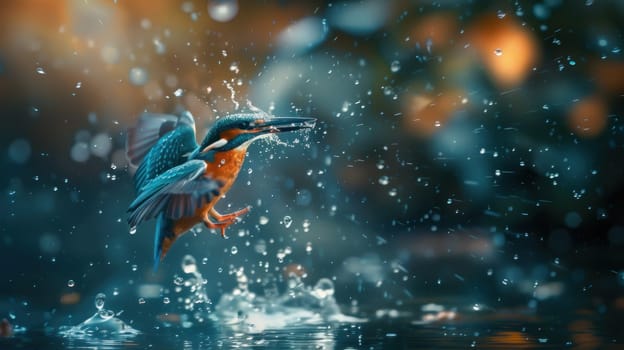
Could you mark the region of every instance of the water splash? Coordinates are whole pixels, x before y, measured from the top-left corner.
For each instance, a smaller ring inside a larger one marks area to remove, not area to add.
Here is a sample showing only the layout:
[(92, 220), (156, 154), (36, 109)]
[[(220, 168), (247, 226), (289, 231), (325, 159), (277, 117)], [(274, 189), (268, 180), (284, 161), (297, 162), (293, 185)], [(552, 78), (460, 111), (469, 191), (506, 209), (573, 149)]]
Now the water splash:
[(95, 306), (97, 310), (94, 315), (79, 324), (75, 326), (63, 326), (59, 328), (59, 334), (64, 337), (84, 339), (92, 337), (95, 338), (103, 338), (107, 337), (118, 338), (124, 338), (133, 337), (141, 333), (127, 324), (116, 316), (113, 311), (104, 308), (106, 299), (105, 293), (98, 293), (95, 298)]
[(318, 325), (326, 323), (353, 323), (366, 322), (367, 320), (342, 314), (334, 296), (334, 286), (332, 281), (326, 278), (320, 279), (313, 288), (303, 283), (300, 276), (294, 273), (290, 274), (287, 283), (287, 290), (280, 296), (275, 279), (271, 274), (264, 277), (262, 281), (264, 296), (259, 296), (248, 289), (248, 279), (242, 267), (235, 271), (238, 284), (231, 293), (224, 294), (215, 308), (215, 313), (210, 316), (212, 320), (235, 330), (250, 333), (258, 333), (267, 330), (276, 330), (305, 325)]
[(238, 110), (240, 106), (240, 104), (236, 99), (236, 93), (233, 87), (228, 81), (224, 80), (223, 82), (226, 87), (230, 92), (231, 96), (230, 97), (231, 100), (234, 105), (234, 110)]
[(207, 280), (203, 278), (202, 274), (199, 272), (195, 258), (190, 255), (185, 255), (182, 260), (181, 268), (187, 278), (175, 275), (173, 281), (175, 285), (174, 290), (177, 295), (177, 305), (182, 305), (181, 315), (180, 320), (183, 327), (186, 328), (193, 326), (192, 319), (199, 323), (203, 323), (211, 312), (210, 306), (212, 303), (207, 293), (206, 288)]

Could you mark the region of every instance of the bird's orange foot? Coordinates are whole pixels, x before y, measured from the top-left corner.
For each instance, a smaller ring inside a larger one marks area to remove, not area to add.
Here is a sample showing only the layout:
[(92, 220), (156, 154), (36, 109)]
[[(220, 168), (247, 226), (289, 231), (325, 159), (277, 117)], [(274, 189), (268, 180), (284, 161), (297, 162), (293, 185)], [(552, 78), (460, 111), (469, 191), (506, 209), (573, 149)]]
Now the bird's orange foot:
[(212, 229), (220, 229), (221, 231), (221, 235), (224, 239), (225, 237), (225, 231), (228, 227), (238, 221), (234, 218), (228, 220), (213, 222), (207, 217), (205, 218), (204, 219), (204, 224), (207, 228)]
[(221, 214), (218, 212), (213, 208), (210, 211), (210, 215), (212, 216), (219, 221), (227, 221), (235, 219), (243, 215), (244, 215), (250, 211), (251, 207), (247, 207), (229, 214)]

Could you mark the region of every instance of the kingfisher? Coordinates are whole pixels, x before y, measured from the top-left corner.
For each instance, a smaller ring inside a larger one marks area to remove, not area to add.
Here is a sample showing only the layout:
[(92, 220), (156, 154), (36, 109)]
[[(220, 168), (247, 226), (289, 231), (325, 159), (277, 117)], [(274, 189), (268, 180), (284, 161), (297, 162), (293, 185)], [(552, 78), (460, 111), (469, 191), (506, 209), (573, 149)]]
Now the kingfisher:
[(238, 221), (240, 217), (250, 211), (249, 207), (224, 215), (214, 208), (217, 203), (233, 185), (242, 166), (250, 144), (256, 140), (282, 132), (314, 128), (316, 118), (276, 117), (258, 113), (234, 114), (220, 118), (208, 130), (202, 142), (197, 144), (195, 121), (190, 112), (184, 111), (178, 115), (147, 113), (142, 114), (136, 126), (128, 130), (126, 142), (126, 156), (131, 166), (135, 168), (134, 180), (137, 196), (128, 208), (128, 221), (131, 232), (141, 223), (150, 219), (156, 219), (154, 254), (154, 271), (174, 242), (197, 224), (202, 223), (209, 229), (219, 229), (224, 238), (226, 228)]

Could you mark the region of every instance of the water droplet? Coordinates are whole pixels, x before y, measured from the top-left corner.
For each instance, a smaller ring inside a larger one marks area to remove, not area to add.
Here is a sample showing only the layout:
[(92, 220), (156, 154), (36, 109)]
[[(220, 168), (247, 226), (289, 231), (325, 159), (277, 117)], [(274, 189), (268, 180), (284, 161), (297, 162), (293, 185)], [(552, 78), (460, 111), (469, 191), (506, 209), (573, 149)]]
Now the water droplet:
[(501, 171), (498, 169), (496, 169), (495, 172), (495, 176), (500, 176), (501, 175)]
[(312, 252), (313, 248), (311, 242), (307, 242), (306, 245), (306, 246), (305, 250), (307, 254), (310, 254)]
[(379, 184), (385, 186), (389, 184), (389, 177), (385, 175), (382, 175), (378, 180)]
[(287, 215), (286, 217), (285, 215), (282, 221), (285, 227), (288, 228), (291, 226), (293, 221), (291, 217)]
[(501, 56), (503, 53), (502, 49), (498, 48), (494, 50), (494, 54), (497, 56)]
[(197, 269), (196, 262), (193, 256), (187, 254), (183, 257), (182, 264), (182, 269), (184, 273), (189, 274), (196, 273)]
[(174, 91), (174, 95), (177, 97), (179, 97), (183, 95), (183, 90), (180, 88), (179, 88)]
[(210, 17), (216, 21), (221, 22), (226, 22), (231, 20), (237, 15), (238, 11), (238, 0), (211, 0), (208, 4), (208, 10)]
[(160, 55), (163, 55), (166, 51), (167, 53), (167, 45), (165, 45), (159, 37), (154, 37), (156, 38), (152, 39), (152, 44), (154, 44), (154, 48), (156, 49), (156, 53)]
[(230, 252), (231, 250), (231, 254), (233, 255), (236, 255), (238, 252), (238, 248), (236, 246), (232, 246)]
[(145, 300), (143, 297), (141, 297), (138, 299), (138, 303), (141, 304), (145, 304), (146, 301)]
[(133, 235), (135, 234), (137, 230), (136, 226), (132, 226), (132, 228), (131, 226), (129, 232), (132, 236)]
[(314, 287), (313, 292), (319, 299), (325, 299), (325, 298), (333, 296), (334, 292), (334, 285), (333, 283), (330, 279), (326, 278), (321, 278), (316, 284)]
[(95, 298), (95, 306), (98, 311), (102, 310), (105, 304), (106, 299), (106, 295), (103, 293), (98, 293)]
[(111, 310), (100, 310), (98, 313), (98, 315), (103, 319), (101, 320), (106, 321), (114, 317), (115, 315), (115, 313)]
[(349, 108), (351, 105), (351, 103), (347, 101), (345, 101), (342, 106), (341, 111), (344, 113), (348, 112)]
[(481, 306), (478, 304), (474, 304), (472, 307), (473, 310), (475, 311), (479, 311), (481, 310)]
[(393, 189), (389, 190), (388, 195), (392, 197), (396, 196), (398, 192), (396, 188), (391, 188)]
[(75, 286), (75, 281), (72, 279), (70, 279), (69, 281), (68, 279), (67, 286), (71, 288)]
[(163, 299), (163, 303), (165, 304), (169, 304), (170, 303), (170, 299), (168, 297), (164, 297)]
[(192, 2), (190, 1), (185, 1), (181, 6), (182, 11), (186, 13), (190, 13), (194, 10), (194, 6)]
[(306, 219), (304, 219), (302, 223), (302, 225), (304, 232), (308, 232), (311, 224), (310, 220)]
[(504, 11), (500, 10), (497, 11), (497, 16), (499, 19), (503, 19), (506, 15), (506, 13)]
[(36, 73), (41, 75), (45, 75), (46, 74), (45, 70), (41, 67), (37, 67), (36, 69)]
[(261, 239), (259, 240), (258, 240), (254, 247), (254, 249), (257, 253), (265, 255), (267, 246), (266, 241), (262, 239)]
[(281, 263), (282, 262), (286, 255), (284, 251), (280, 249), (277, 253), (276, 256), (277, 257), (279, 262)]
[(239, 71), (238, 63), (234, 62), (232, 63), (231, 64), (229, 68), (230, 71), (236, 74), (238, 74), (240, 70)]
[(259, 224), (261, 225), (265, 225), (269, 222), (269, 218), (265, 216), (261, 216), (259, 219)]
[(400, 62), (396, 60), (392, 62), (390, 67), (391, 71), (391, 72), (395, 73), (399, 71), (401, 68)]
[(144, 68), (138, 67), (134, 67), (130, 69), (129, 74), (129, 78), (130, 82), (134, 85), (141, 86), (145, 84), (146, 84), (149, 79), (149, 76), (147, 72)]

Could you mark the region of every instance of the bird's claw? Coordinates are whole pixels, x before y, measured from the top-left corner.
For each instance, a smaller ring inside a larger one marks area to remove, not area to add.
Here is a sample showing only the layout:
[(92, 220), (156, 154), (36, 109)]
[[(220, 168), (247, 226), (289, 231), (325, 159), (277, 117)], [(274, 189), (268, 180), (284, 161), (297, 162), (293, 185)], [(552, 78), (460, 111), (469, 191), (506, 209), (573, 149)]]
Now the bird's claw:
[(208, 216), (203, 220), (206, 226), (211, 229), (217, 229), (217, 228), (221, 230), (221, 237), (226, 238), (225, 232), (226, 228), (235, 223), (242, 221), (241, 216), (249, 212), (252, 207), (248, 206), (247, 207), (229, 214), (219, 214), (213, 207), (210, 211), (210, 216), (214, 217), (218, 221), (212, 222)]
[(220, 229), (222, 238), (227, 238), (225, 234), (225, 230), (231, 225), (239, 221), (240, 221), (240, 219), (236, 217), (233, 218), (221, 221), (213, 222), (208, 219), (207, 218), (204, 222), (205, 226), (210, 229)]
[(237, 218), (248, 213), (252, 207), (248, 206), (240, 210), (227, 214), (221, 214), (214, 209), (215, 208), (211, 209), (210, 214), (212, 216), (216, 219), (220, 221), (226, 221)]

